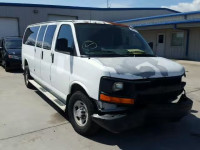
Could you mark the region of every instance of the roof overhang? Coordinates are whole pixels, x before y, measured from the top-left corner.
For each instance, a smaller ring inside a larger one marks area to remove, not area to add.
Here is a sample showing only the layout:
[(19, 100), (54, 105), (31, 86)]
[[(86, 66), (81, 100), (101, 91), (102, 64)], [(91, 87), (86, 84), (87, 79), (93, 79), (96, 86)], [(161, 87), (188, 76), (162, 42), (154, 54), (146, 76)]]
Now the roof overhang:
[(136, 10), (164, 10), (171, 11), (173, 13), (178, 13), (180, 12), (167, 8), (109, 8), (93, 7), (84, 7), (72, 6), (56, 5), (52, 5), (40, 4), (36, 4), (20, 3), (10, 3), (0, 2), (0, 6), (8, 6), (29, 7), (37, 7), (48, 8), (52, 8), (69, 9), (74, 9), (85, 10), (89, 10), (106, 11), (119, 11)]
[(181, 26), (180, 25), (184, 27), (200, 27), (200, 19), (196, 19), (198, 20), (192, 20), (176, 21), (163, 22), (159, 23), (150, 23), (144, 24), (130, 25), (134, 28), (140, 29), (141, 28), (145, 29), (156, 28), (172, 28), (176, 25), (177, 25)]

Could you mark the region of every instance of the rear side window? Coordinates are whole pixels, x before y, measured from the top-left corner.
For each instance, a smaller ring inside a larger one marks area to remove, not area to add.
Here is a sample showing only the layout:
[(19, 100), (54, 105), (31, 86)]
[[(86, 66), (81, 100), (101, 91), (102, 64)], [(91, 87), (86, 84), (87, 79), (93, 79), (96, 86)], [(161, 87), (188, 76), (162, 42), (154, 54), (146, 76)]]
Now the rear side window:
[(45, 31), (47, 26), (41, 26), (38, 37), (37, 41), (36, 46), (42, 48), (42, 44)]
[(23, 44), (34, 46), (35, 46), (37, 34), (39, 29), (39, 26), (35, 26), (37, 27), (33, 27), (27, 28), (25, 35), (24, 34)]
[(51, 50), (52, 42), (56, 27), (56, 25), (49, 25), (47, 28), (47, 29), (44, 40), (43, 44), (43, 48), (49, 50)]
[(56, 43), (56, 51), (65, 53), (68, 52), (73, 52), (74, 50), (74, 42), (72, 33), (72, 29), (71, 29), (70, 25), (62, 25), (59, 32)]

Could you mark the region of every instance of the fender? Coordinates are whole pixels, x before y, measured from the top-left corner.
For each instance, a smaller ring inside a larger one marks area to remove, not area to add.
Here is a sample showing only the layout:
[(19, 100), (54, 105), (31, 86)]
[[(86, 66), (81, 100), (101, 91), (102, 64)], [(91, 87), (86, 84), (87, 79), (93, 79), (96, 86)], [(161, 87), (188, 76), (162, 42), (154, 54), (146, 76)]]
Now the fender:
[(89, 97), (91, 97), (91, 96), (88, 89), (84, 84), (79, 81), (72, 81), (69, 86), (69, 90), (68, 93), (71, 94), (71, 89), (74, 84), (78, 84), (79, 85), (85, 90)]

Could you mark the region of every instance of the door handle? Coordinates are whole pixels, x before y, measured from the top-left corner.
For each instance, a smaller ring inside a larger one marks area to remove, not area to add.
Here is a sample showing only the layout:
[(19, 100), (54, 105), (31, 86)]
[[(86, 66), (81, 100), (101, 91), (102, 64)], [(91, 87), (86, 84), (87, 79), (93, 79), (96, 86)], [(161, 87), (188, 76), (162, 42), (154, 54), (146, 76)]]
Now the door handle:
[(41, 53), (41, 59), (43, 59), (43, 50)]
[(52, 61), (53, 64), (54, 62), (54, 53), (51, 53)]

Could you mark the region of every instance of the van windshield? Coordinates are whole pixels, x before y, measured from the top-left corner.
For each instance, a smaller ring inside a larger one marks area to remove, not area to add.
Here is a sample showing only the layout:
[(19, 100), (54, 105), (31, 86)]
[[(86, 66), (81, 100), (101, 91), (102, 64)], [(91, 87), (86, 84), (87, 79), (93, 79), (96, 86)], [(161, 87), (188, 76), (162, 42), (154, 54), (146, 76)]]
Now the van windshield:
[(128, 27), (105, 24), (76, 24), (75, 26), (76, 30), (77, 38), (81, 55), (87, 55), (91, 57), (143, 57), (153, 57), (154, 55), (150, 47), (140, 34)]

